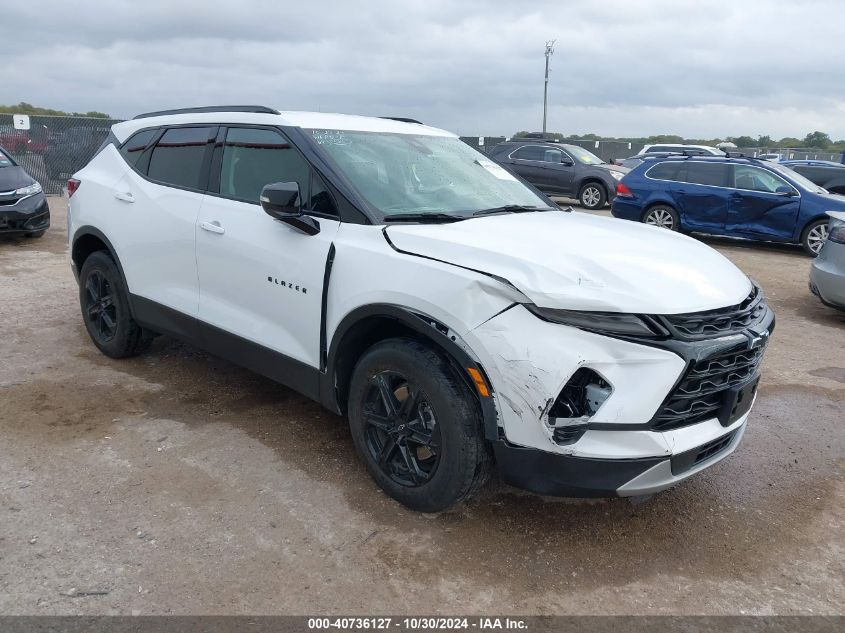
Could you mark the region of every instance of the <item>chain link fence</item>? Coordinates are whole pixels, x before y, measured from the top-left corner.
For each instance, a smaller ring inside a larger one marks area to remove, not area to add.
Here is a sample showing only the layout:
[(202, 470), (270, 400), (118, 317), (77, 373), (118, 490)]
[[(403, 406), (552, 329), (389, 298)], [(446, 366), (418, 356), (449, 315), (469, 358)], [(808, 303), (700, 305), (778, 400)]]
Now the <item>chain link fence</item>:
[(109, 134), (111, 126), (120, 120), (96, 118), (29, 115), (30, 126), (28, 130), (15, 129), (12, 114), (0, 114), (0, 145), (35, 179), (40, 183), (46, 194), (61, 194), (69, 176), (86, 164)]

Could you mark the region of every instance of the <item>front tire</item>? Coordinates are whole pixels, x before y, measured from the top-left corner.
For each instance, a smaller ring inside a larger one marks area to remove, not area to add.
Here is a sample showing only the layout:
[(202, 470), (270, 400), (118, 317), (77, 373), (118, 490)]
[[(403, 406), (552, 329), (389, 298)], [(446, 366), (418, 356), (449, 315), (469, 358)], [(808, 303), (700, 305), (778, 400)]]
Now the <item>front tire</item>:
[(666, 205), (657, 205), (648, 209), (643, 216), (642, 222), (646, 224), (674, 231), (680, 231), (680, 222), (679, 217), (675, 209)]
[(131, 316), (128, 294), (117, 266), (110, 256), (104, 251), (98, 251), (89, 256), (84, 262), (80, 273), (79, 296), (83, 319), (89, 335), (96, 346), (102, 353), (112, 358), (122, 358), (136, 355), (146, 350), (152, 339), (152, 334), (139, 326)]
[(816, 220), (808, 225), (802, 234), (801, 245), (805, 253), (812, 257), (816, 257), (819, 253), (827, 238), (828, 234), (828, 220)]
[(490, 451), (483, 438), (481, 418), (477, 401), (446, 360), (427, 346), (410, 339), (391, 339), (374, 345), (361, 357), (353, 373), (348, 402), (349, 423), (356, 450), (377, 483), (387, 494), (411, 509), (426, 512), (441, 511), (468, 497), (486, 481), (490, 468)]
[(590, 182), (582, 186), (578, 195), (579, 203), (585, 208), (591, 210), (603, 208), (607, 200), (607, 193), (604, 187), (599, 184)]

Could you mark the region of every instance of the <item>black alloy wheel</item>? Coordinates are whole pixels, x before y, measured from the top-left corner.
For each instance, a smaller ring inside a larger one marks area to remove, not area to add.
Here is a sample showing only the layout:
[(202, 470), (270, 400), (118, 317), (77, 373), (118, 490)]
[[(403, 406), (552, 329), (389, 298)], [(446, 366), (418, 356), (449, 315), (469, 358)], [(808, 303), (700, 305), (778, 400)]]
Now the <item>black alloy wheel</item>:
[(433, 477), (439, 464), (441, 443), (440, 431), (431, 404), (423, 391), (405, 376), (396, 371), (383, 371), (371, 377), (364, 398), (364, 414), (366, 446), (370, 455), (388, 477), (397, 484), (408, 487), (415, 487), (426, 483)]
[(86, 303), (84, 309), (84, 313), (89, 325), (89, 330), (99, 343), (104, 344), (114, 339), (117, 329), (117, 308), (114, 301), (113, 289), (110, 283), (101, 272), (94, 270), (85, 281), (85, 291)]

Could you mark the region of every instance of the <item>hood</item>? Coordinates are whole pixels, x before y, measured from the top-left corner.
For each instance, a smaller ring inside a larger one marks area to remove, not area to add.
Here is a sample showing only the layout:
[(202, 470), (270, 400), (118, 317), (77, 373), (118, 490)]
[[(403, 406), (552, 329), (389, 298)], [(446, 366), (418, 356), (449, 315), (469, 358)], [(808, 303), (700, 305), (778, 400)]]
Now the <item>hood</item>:
[(748, 277), (715, 250), (694, 239), (666, 230), (627, 221), (584, 214), (553, 211), (480, 217), (448, 224), (387, 226), (385, 233), (395, 247), (405, 252), (438, 260), (504, 278), (538, 306), (563, 309), (658, 314), (676, 314), (719, 308), (740, 303), (752, 291)]
[(596, 167), (600, 167), (605, 169), (609, 171), (617, 171), (627, 175), (631, 170), (623, 166), (610, 163), (607, 164), (595, 165)]
[(14, 165), (0, 168), (0, 192), (5, 192), (28, 186), (36, 182), (21, 166)]

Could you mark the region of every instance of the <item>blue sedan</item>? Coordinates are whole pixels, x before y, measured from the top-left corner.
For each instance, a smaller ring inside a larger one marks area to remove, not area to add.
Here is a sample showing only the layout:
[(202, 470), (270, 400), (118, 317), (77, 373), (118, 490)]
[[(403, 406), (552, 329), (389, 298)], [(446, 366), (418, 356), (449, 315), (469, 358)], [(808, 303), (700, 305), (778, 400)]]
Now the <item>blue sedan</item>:
[(845, 211), (845, 196), (832, 194), (789, 168), (773, 162), (741, 157), (672, 156), (647, 160), (627, 174), (617, 185), (617, 194), (612, 205), (612, 214), (618, 218), (642, 222), (671, 230), (697, 232), (750, 239), (800, 244), (809, 255), (816, 256), (827, 238), (828, 228), (827, 211)]

